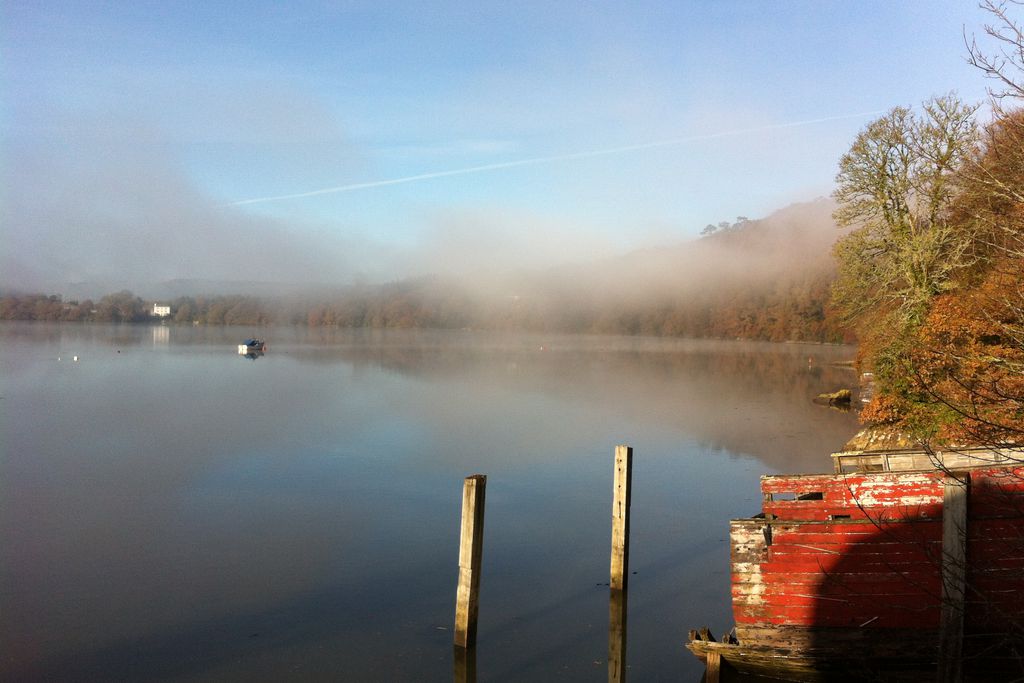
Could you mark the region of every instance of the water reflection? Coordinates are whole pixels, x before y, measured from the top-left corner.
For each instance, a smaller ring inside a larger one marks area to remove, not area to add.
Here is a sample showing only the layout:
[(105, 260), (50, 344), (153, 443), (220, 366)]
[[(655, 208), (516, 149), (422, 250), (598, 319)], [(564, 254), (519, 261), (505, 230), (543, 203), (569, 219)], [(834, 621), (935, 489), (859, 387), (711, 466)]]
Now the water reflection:
[[(849, 359), (853, 351), (848, 347), (624, 338), (519, 336), (510, 340), (486, 335), (461, 335), (447, 345), (432, 332), (405, 335), (374, 334), (374, 344), (351, 343), (295, 349), (296, 356), (314, 363), (348, 362), (355, 368), (374, 367), (426, 380), (472, 383), (475, 395), (485, 390), (495, 394), (512, 393), (543, 396), (650, 423), (674, 424), (681, 433), (723, 450), (754, 455), (776, 470), (799, 471), (820, 469), (819, 456), (837, 449), (848, 437), (856, 416), (838, 415), (810, 404), (822, 389), (856, 388), (855, 372), (832, 363)], [(473, 405), (460, 406), (473, 414)], [(808, 356), (817, 362), (807, 365)]]
[(463, 648), (455, 645), (453, 657), (454, 661), (454, 674), (453, 679), (455, 683), (476, 683), (477, 679), (476, 658), (476, 647)]
[(609, 601), (608, 654), (608, 683), (625, 683), (626, 679), (627, 659), (627, 590), (610, 589)]
[(166, 326), (161, 325), (151, 327), (152, 333), (152, 345), (155, 347), (159, 347), (168, 346), (170, 339), (170, 329)]
[[(814, 395), (852, 384), (852, 373), (829, 365), (852, 354), (845, 348), (531, 335), (182, 327), (148, 327), (0, 324), (0, 367), (4, 379), (0, 478), (0, 581), (1, 678), (14, 680), (323, 678), (445, 680), (452, 676), (450, 627), (461, 483), (467, 471), (489, 472), (488, 542), (480, 621), (481, 675), (487, 678), (592, 680), (607, 664), (608, 450), (618, 442), (637, 447), (631, 557), (631, 675), (639, 679), (684, 675), (696, 669), (681, 644), (685, 627), (729, 615), (726, 519), (758, 509), (756, 478), (764, 470), (821, 471), (829, 468), (828, 455), (854, 431), (853, 418), (811, 405)], [(274, 349), (258, 363), (238, 363), (237, 341), (258, 332)], [(61, 355), (81, 355), (79, 364), (56, 362)]]

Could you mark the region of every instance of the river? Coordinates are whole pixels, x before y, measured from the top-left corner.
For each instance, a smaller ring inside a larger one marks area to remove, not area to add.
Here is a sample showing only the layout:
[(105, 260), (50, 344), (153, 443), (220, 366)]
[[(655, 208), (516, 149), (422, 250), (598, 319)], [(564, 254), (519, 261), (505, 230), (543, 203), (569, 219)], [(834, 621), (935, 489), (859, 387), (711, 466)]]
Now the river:
[[(623, 442), (634, 447), (627, 661), (631, 680), (699, 680), (701, 667), (684, 648), (687, 629), (709, 625), (716, 634), (730, 627), (728, 519), (759, 511), (758, 477), (765, 472), (828, 472), (830, 457), (856, 429), (856, 417), (811, 404), (815, 394), (855, 385), (855, 373), (832, 363), (853, 358), (851, 347), (536, 334), (0, 323), (0, 548), (0, 680), (451, 680), (452, 638), (462, 480), (474, 472), (488, 475), (477, 663), (480, 681), (602, 680), (606, 672), (613, 447)], [(235, 350), (247, 335), (267, 338), (267, 355), (249, 360)]]

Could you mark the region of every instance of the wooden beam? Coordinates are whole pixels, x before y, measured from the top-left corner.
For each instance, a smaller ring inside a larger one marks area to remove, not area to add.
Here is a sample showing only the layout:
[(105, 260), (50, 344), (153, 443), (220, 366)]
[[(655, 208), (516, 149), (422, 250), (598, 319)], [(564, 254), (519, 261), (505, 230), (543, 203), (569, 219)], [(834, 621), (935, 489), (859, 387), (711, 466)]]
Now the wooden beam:
[(610, 587), (614, 590), (626, 590), (628, 577), (629, 531), (629, 512), (631, 496), (632, 448), (625, 445), (616, 446), (613, 491)]
[(964, 622), (964, 599), (966, 579), (966, 541), (969, 474), (963, 473), (958, 476), (948, 475), (943, 482), (942, 553), (942, 599), (940, 619), (938, 683), (958, 683), (963, 680), (962, 653)]
[(459, 578), (458, 582), (454, 642), (456, 646), (466, 648), (475, 646), (478, 611), (478, 598), (482, 557), (486, 480), (486, 475), (478, 474), (467, 477), (464, 482), (459, 561)]

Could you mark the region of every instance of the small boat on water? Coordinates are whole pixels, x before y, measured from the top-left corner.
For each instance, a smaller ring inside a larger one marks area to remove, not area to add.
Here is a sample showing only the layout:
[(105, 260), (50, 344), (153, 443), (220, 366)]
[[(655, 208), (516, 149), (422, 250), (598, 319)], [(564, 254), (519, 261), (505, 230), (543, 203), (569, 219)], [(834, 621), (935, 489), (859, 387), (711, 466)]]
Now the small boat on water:
[(263, 354), (267, 348), (266, 342), (264, 340), (256, 338), (245, 339), (243, 344), (238, 345), (238, 351), (239, 355), (246, 355), (258, 353)]

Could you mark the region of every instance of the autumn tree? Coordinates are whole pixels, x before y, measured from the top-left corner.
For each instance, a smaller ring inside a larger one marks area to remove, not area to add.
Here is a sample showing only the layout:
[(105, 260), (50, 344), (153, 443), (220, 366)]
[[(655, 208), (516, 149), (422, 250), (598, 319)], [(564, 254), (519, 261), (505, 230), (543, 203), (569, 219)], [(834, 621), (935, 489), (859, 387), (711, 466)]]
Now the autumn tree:
[(950, 289), (959, 273), (969, 265), (975, 236), (964, 222), (954, 220), (952, 210), (963, 168), (976, 152), (978, 134), (974, 119), (975, 107), (966, 105), (952, 94), (926, 101), (917, 115), (908, 107), (896, 107), (860, 132), (849, 150), (840, 160), (834, 196), (840, 206), (833, 215), (839, 225), (854, 228), (834, 246), (839, 273), (832, 287), (833, 303), (846, 322), (857, 330), (861, 343), (861, 362), (875, 371), (878, 403), (892, 396), (907, 396), (912, 392), (906, 367), (913, 330), (920, 325), (934, 296)]
[(997, 84), (989, 91), (993, 98), (994, 119), (982, 132), (977, 147), (957, 169), (956, 194), (948, 220), (972, 241), (961, 258), (953, 292), (934, 298), (924, 322), (909, 335), (900, 378), (868, 411), (868, 417), (890, 421), (925, 439), (1003, 447), (1024, 442), (1024, 110), (1011, 108), (1024, 98), (1024, 24), (1011, 13), (1024, 6), (1023, 2), (986, 0), (979, 5), (988, 15), (983, 44), (973, 37), (967, 41), (969, 61)]
[(903, 396), (912, 400), (900, 413), (922, 433), (931, 433), (946, 441), (1006, 446), (1024, 441), (1024, 109), (1003, 115), (987, 127), (979, 153), (963, 170), (962, 190), (952, 214), (977, 237), (975, 266), (963, 274), (956, 292), (935, 299), (928, 316), (912, 340), (906, 366), (910, 392)]
[(983, 41), (980, 45), (976, 36), (965, 38), (968, 51), (968, 62), (979, 69), (998, 85), (989, 89), (990, 94), (996, 102), (1008, 98), (1024, 98), (1024, 22), (1017, 20), (1011, 13), (1014, 7), (1024, 7), (1022, 0), (982, 0), (980, 8), (988, 14), (989, 23), (985, 24)]
[(917, 335), (909, 358), (914, 386), (925, 397), (908, 414), (907, 421), (922, 423), (917, 432), (930, 433), (945, 442), (1000, 445), (1020, 442), (1024, 432), (1024, 326), (1024, 317), (1006, 293), (1024, 291), (1024, 273), (1019, 262), (1012, 268), (994, 267), (978, 286), (958, 294), (939, 297)]
[(973, 116), (976, 109), (951, 94), (924, 102), (918, 116), (908, 107), (898, 107), (866, 126), (840, 161), (834, 196), (840, 205), (834, 216), (840, 226), (854, 226), (854, 230), (836, 244), (835, 252), (840, 270), (834, 289), (834, 301), (851, 322), (894, 313), (903, 323), (919, 320), (932, 296), (944, 291), (958, 269), (964, 266), (963, 256), (973, 238), (950, 220), (950, 206), (955, 195), (957, 173), (974, 150), (977, 134)]
[(867, 359), (880, 370), (877, 396), (862, 416), (869, 422), (891, 424), (923, 441), (998, 446), (1024, 441), (1024, 109), (1002, 114), (982, 131), (976, 149), (957, 168), (956, 193), (948, 206), (946, 224), (963, 239), (944, 285), (925, 304), (919, 323), (891, 329), (889, 337), (868, 336)]

